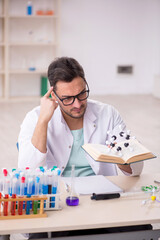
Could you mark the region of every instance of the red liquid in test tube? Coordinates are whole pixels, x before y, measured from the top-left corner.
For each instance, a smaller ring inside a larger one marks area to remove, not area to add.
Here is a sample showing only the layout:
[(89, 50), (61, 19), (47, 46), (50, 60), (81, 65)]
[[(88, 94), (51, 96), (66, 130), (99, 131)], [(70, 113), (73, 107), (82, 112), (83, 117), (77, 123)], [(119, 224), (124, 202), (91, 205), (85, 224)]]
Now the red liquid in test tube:
[[(8, 176), (8, 172), (7, 169), (3, 169), (4, 178), (3, 179), (3, 187), (4, 195), (5, 193), (4, 199), (8, 199), (9, 197), (10, 180)], [(8, 216), (8, 201), (7, 201), (5, 202), (4, 203), (3, 210), (3, 214), (4, 216)]]
[(18, 208), (18, 214), (21, 215), (23, 214), (23, 201), (19, 201)]
[[(0, 203), (0, 216), (1, 214), (1, 201)], [(2, 196), (2, 195), (0, 191), (0, 200)]]
[[(8, 216), (8, 201), (6, 201), (5, 203), (4, 201), (3, 214), (4, 216)], [(6, 193), (4, 199), (8, 199), (9, 197), (8, 193), (7, 195)]]
[[(25, 176), (21, 177), (20, 190), (20, 197), (22, 197), (22, 199), (24, 195), (25, 181), (25, 177), (23, 177)], [(23, 201), (19, 201), (18, 206), (18, 214), (21, 215), (23, 214)]]
[[(16, 198), (17, 183), (17, 178), (13, 178), (11, 182), (12, 196), (13, 199)], [(11, 215), (15, 215), (16, 205), (16, 201), (11, 201)]]
[[(11, 204), (11, 215), (15, 215), (16, 205), (16, 201), (12, 201)], [(12, 194), (12, 198), (16, 198), (16, 194)]]

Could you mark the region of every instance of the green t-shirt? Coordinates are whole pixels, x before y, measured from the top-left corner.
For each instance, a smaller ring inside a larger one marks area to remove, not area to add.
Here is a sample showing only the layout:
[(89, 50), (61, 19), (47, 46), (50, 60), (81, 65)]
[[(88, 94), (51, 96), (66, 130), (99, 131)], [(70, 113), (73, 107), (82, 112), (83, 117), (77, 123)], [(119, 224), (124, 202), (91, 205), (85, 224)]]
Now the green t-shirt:
[(75, 165), (75, 177), (84, 176), (88, 176), (95, 175), (91, 167), (86, 159), (85, 153), (81, 146), (84, 144), (84, 140), (83, 127), (82, 129), (74, 130), (71, 131), (71, 132), (73, 136), (73, 143), (69, 160), (63, 174), (64, 177), (70, 177), (71, 175), (71, 171), (72, 165)]

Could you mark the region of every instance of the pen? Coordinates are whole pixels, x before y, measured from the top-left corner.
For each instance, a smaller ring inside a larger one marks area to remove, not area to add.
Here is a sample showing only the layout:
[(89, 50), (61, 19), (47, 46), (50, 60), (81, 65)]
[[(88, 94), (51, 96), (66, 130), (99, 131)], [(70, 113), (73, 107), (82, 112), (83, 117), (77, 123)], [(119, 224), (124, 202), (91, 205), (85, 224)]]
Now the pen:
[(91, 197), (92, 200), (104, 200), (117, 198), (124, 197), (128, 197), (139, 196), (143, 195), (142, 196), (145, 194), (147, 194), (147, 192), (138, 191), (136, 192), (131, 192), (115, 193), (111, 193), (101, 194), (97, 194), (93, 193)]
[(160, 181), (156, 180), (153, 181), (155, 182), (153, 183), (160, 184)]
[(104, 194), (97, 194), (93, 193), (91, 197), (92, 200), (105, 200), (109, 199), (120, 198), (121, 194), (120, 196), (120, 193), (114, 193), (108, 194), (110, 193)]

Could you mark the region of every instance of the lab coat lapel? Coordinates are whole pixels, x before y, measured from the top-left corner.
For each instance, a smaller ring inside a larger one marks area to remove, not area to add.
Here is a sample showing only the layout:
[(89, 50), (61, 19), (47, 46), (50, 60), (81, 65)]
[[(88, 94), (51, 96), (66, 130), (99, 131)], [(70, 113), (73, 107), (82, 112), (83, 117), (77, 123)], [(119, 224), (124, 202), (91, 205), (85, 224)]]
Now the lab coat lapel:
[(84, 127), (83, 125), (84, 131), (84, 143), (89, 143), (92, 135), (96, 129), (96, 121), (97, 117), (95, 115), (88, 106), (87, 107), (84, 117)]

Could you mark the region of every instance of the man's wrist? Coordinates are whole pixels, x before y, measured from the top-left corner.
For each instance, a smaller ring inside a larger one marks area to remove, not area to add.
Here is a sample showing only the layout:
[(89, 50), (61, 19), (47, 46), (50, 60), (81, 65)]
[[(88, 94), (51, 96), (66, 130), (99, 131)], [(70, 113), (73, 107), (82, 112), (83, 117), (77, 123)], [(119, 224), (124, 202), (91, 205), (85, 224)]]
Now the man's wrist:
[(38, 123), (38, 125), (47, 126), (48, 126), (49, 119), (44, 118), (43, 116), (39, 116)]

